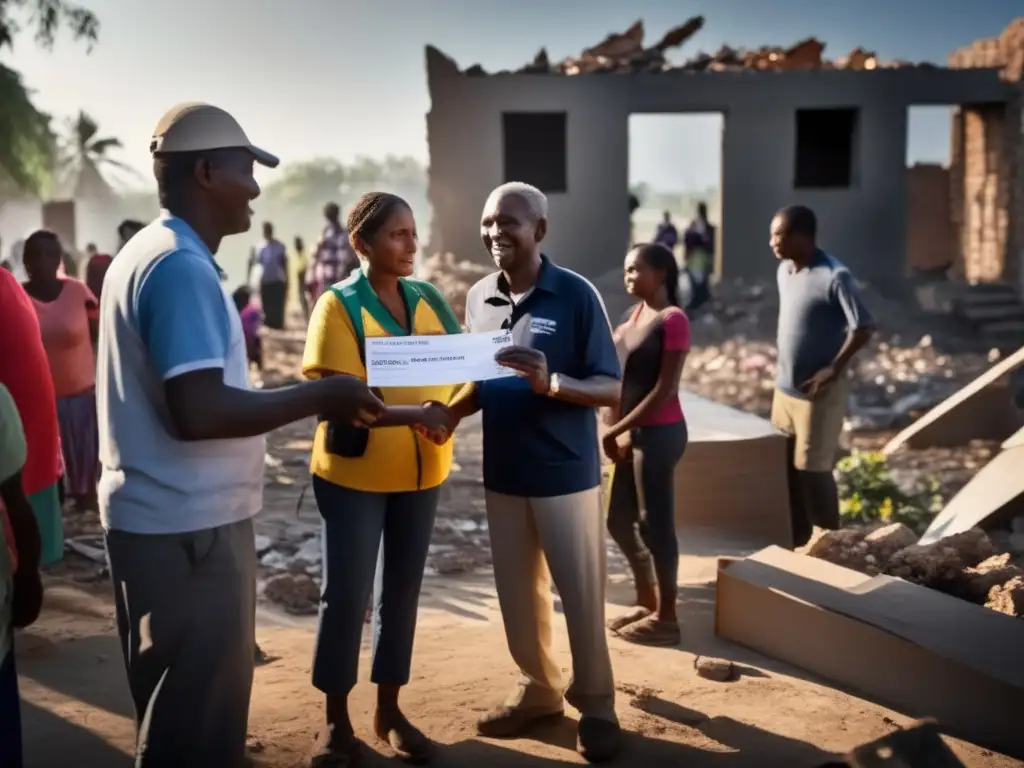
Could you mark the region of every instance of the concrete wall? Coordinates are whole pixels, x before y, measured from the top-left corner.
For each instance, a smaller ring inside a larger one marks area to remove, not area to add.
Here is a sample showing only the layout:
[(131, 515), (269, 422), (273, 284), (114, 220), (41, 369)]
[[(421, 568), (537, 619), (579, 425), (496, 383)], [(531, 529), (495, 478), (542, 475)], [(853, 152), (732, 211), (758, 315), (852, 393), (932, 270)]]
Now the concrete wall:
[[(724, 276), (761, 277), (770, 275), (776, 266), (767, 245), (770, 218), (779, 207), (797, 202), (809, 205), (819, 214), (822, 243), (873, 283), (902, 278), (906, 263), (906, 150), (908, 106), (979, 101), (1005, 102), (1007, 89), (995, 71), (912, 68), (872, 71), (825, 70), (804, 72), (680, 73), (562, 77), (554, 75), (499, 75), (480, 77), (460, 75), (453, 61), (428, 48), (428, 77), (433, 106), (428, 116), (432, 202), (435, 210), (435, 245), (463, 258), (486, 259), (478, 234), (479, 211), (490, 189), (503, 182), (502, 112), (567, 111), (568, 193), (550, 195), (550, 234), (546, 250), (560, 262), (594, 278), (619, 266), (628, 242), (628, 116), (637, 113), (724, 112), (723, 138), (721, 256)], [(798, 108), (860, 107), (854, 187), (840, 190), (794, 190), (795, 112)]]

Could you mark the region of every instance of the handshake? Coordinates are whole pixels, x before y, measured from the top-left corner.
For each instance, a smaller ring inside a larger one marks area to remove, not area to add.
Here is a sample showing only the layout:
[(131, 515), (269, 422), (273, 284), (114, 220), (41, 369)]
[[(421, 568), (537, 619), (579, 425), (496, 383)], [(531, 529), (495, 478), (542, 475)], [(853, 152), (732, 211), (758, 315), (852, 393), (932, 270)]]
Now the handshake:
[(321, 397), (317, 412), (329, 419), (351, 424), (356, 427), (391, 426), (409, 426), (426, 438), (439, 445), (449, 441), (459, 420), (447, 405), (436, 401), (428, 401), (420, 405), (386, 405), (379, 389), (369, 387), (360, 379), (346, 375), (334, 375), (321, 380), (318, 393)]
[(421, 412), (417, 417), (413, 429), (427, 439), (438, 445), (446, 443), (451, 437), (459, 421), (449, 407), (442, 403), (435, 401), (428, 401), (419, 407)]

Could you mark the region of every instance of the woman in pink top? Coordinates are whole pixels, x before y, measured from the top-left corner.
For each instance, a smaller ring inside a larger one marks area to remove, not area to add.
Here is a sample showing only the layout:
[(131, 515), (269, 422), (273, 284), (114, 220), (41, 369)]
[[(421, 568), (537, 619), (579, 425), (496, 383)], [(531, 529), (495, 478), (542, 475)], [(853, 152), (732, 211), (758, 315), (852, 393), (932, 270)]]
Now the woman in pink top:
[(96, 421), (94, 344), (96, 339), (98, 302), (87, 286), (79, 280), (58, 275), (63, 251), (59, 238), (52, 232), (41, 230), (32, 234), (25, 243), (24, 264), (28, 280), (23, 286), (31, 298), (38, 318), (56, 398), (67, 491), (75, 501), (78, 509), (96, 509), (96, 488), (99, 477), (98, 434)]
[(677, 299), (678, 267), (671, 250), (660, 244), (641, 244), (630, 250), (625, 259), (625, 288), (641, 301), (615, 333), (616, 346), (625, 352), (619, 409), (603, 439), (603, 451), (614, 463), (609, 502), (608, 529), (631, 565), (637, 593), (637, 609), (609, 623), (609, 628), (625, 640), (652, 645), (678, 645), (681, 636), (676, 611), (678, 555), (674, 509), (674, 471), (686, 448), (688, 435), (678, 393), (681, 374), (690, 345), (690, 324)]

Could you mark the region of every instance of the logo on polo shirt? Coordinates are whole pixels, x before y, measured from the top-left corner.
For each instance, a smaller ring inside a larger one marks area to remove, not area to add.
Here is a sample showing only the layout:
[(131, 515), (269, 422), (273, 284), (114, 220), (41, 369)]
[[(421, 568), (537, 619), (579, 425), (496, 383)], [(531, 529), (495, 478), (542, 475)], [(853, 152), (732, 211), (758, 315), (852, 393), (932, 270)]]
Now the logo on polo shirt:
[(530, 333), (536, 335), (553, 335), (557, 328), (557, 322), (549, 319), (537, 317), (532, 317), (530, 321)]

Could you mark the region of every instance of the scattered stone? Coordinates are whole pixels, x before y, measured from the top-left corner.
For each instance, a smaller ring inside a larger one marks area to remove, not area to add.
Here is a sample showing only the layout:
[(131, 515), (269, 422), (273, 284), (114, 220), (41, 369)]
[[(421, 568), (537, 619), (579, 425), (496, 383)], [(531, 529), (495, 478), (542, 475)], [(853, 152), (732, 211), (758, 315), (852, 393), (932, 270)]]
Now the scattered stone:
[(309, 576), (305, 574), (280, 574), (269, 579), (265, 584), (264, 593), (265, 598), (279, 605), (287, 612), (294, 615), (312, 615), (318, 612), (320, 597), (320, 589), (316, 582)]
[(272, 539), (268, 536), (260, 534), (256, 534), (254, 541), (257, 555), (262, 556), (272, 547), (273, 543)]
[(809, 542), (803, 547), (796, 549), (799, 553), (818, 558), (871, 575), (875, 575), (880, 572), (875, 559), (869, 560), (873, 553), (870, 547), (865, 541), (866, 535), (873, 529), (860, 527), (835, 530), (815, 529)]
[(288, 570), (290, 563), (289, 558), (277, 550), (271, 549), (260, 558), (260, 565), (274, 570), (284, 571)]
[(295, 561), (302, 561), (306, 565), (319, 565), (322, 559), (322, 545), (319, 537), (305, 539), (293, 557)]
[(927, 545), (912, 545), (894, 554), (887, 566), (887, 573), (912, 582), (961, 595), (971, 592), (964, 583), (964, 575), (966, 570), (999, 553), (987, 534), (979, 529), (971, 530), (949, 536)]
[(896, 552), (917, 543), (918, 537), (910, 528), (901, 523), (894, 523), (869, 531), (863, 539), (871, 551), (871, 557), (884, 562), (889, 560)]
[(93, 562), (106, 565), (106, 553), (101, 536), (88, 535), (71, 538), (65, 540), (65, 548), (88, 559)]
[(908, 527), (898, 524), (850, 528), (834, 531), (815, 529), (808, 544), (795, 551), (871, 575), (886, 574), (981, 605), (990, 605), (995, 594), (1001, 612), (1007, 612), (1008, 601), (1018, 599), (1013, 586), (1024, 577), (1024, 569), (1013, 553), (1000, 546), (1002, 539), (997, 531), (991, 537), (979, 528), (949, 536), (927, 545), (918, 544), (916, 535)]
[(1012, 562), (1012, 555), (1008, 552), (985, 559), (976, 566), (968, 568), (964, 573), (971, 599), (978, 602), (984, 602), (994, 587), (1001, 586), (1015, 578), (1024, 576), (1024, 571)]
[(694, 659), (694, 667), (698, 675), (707, 679), (722, 682), (729, 681), (735, 677), (735, 669), (733, 663), (725, 659), (709, 657), (699, 656)]
[(986, 607), (1004, 614), (1015, 617), (1024, 617), (1024, 576), (1017, 576), (1001, 585), (993, 586), (988, 595)]
[(263, 752), (265, 748), (264, 745), (259, 738), (253, 735), (248, 735), (246, 742), (246, 751), (250, 754), (259, 754)]

